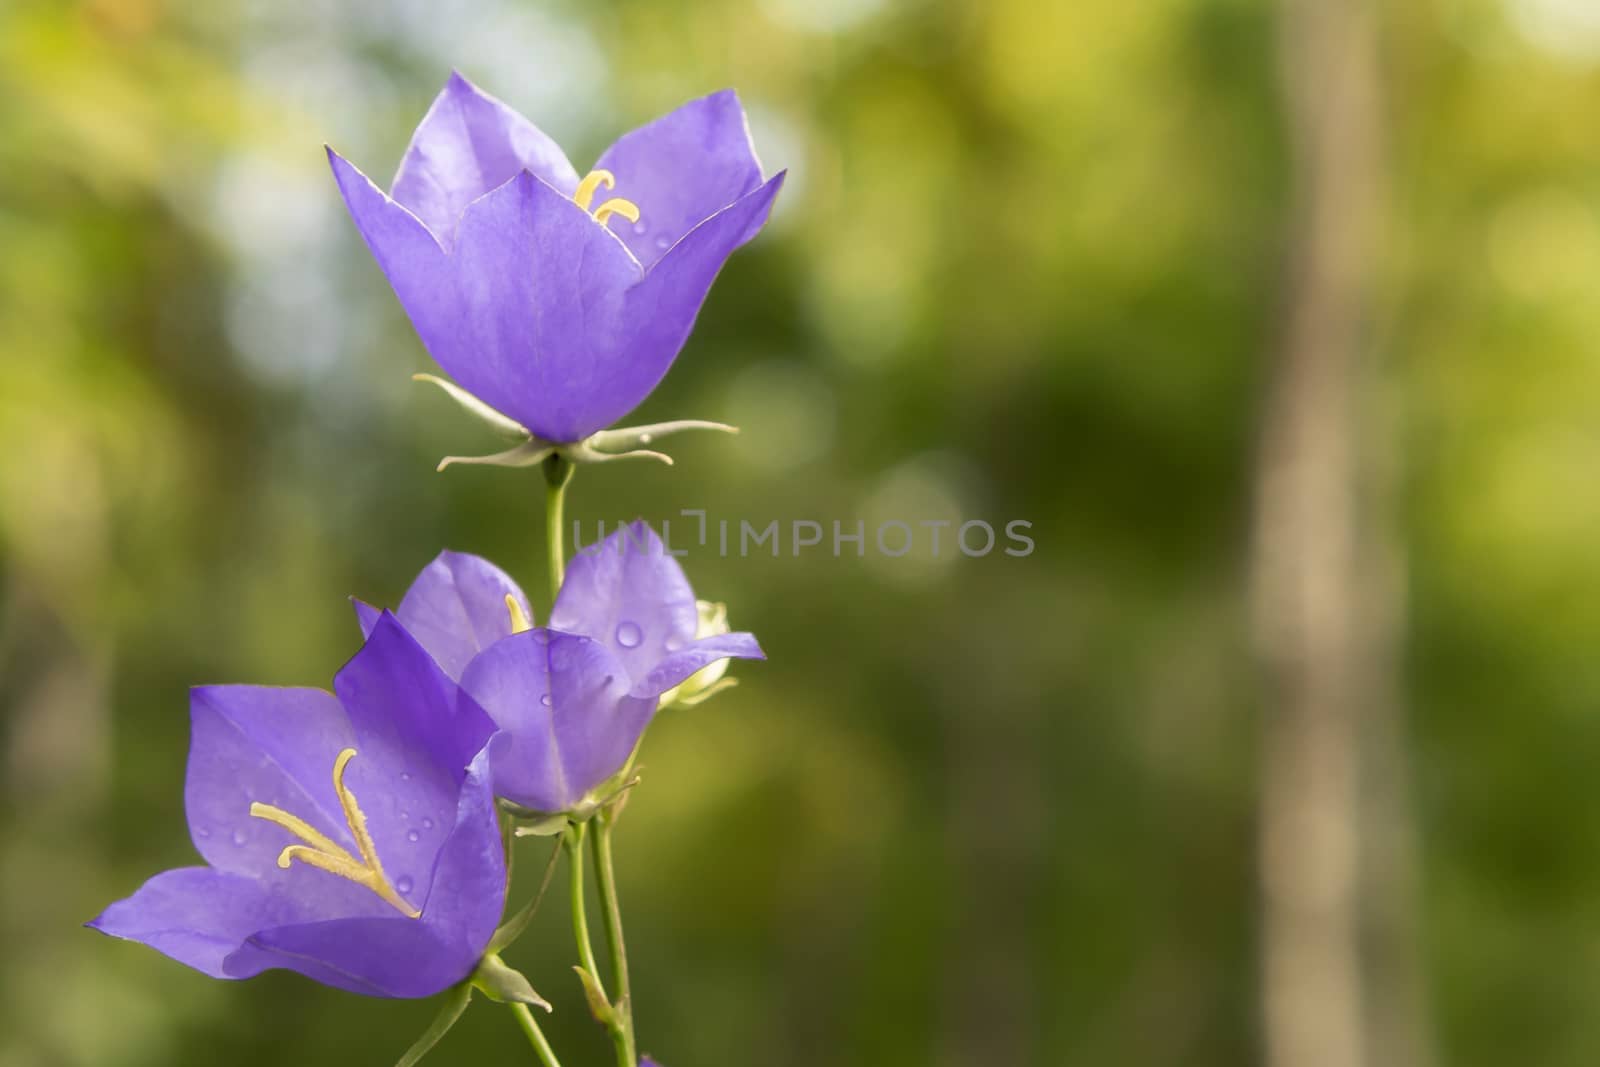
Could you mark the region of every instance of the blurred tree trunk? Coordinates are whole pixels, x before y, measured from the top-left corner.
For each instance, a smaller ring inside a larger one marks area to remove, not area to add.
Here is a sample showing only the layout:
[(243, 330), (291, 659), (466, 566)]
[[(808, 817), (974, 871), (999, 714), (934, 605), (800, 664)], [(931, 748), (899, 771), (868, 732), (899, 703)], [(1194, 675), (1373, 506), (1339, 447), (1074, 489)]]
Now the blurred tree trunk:
[(1255, 637), (1266, 693), (1259, 797), (1262, 1019), (1267, 1067), (1423, 1067), (1430, 1058), (1419, 1002), (1411, 902), (1413, 857), (1396, 671), (1403, 573), (1388, 500), (1393, 441), (1380, 410), (1378, 376), (1370, 355), (1382, 179), (1376, 33), (1372, 8), (1363, 0), (1282, 0), (1279, 55), (1293, 170), (1293, 226), (1286, 264), (1283, 321), (1261, 427), (1252, 565)]

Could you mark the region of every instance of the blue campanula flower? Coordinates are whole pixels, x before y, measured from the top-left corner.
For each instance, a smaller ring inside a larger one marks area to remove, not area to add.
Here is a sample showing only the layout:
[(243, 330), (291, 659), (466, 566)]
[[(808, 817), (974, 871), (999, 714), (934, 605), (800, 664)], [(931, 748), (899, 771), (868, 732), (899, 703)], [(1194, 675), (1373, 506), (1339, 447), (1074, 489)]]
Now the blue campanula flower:
[(506, 868), (489, 773), (494, 723), (387, 612), (375, 620), (365, 646), (337, 675), (333, 690), (240, 686), (196, 687), (191, 696), (192, 736), (184, 801), (194, 843), (207, 865), (162, 872), (88, 924), (103, 933), (143, 943), (212, 977), (235, 979), (282, 967), (352, 992), (385, 997), (428, 997), (472, 975), (497, 927), (506, 895)]
[(330, 162), (350, 213), (432, 357), (468, 393), (532, 437), (560, 445), (579, 443), (635, 408), (660, 382), (684, 343), (715, 276), (728, 256), (761, 229), (785, 175), (764, 181), (738, 98), (729, 90), (695, 100), (617, 140), (581, 177), (556, 143), (524, 117), (454, 74), (417, 128), (388, 195), (330, 148)]
[[(641, 521), (578, 553), (568, 567), (547, 627), (533, 627), (527, 600), (515, 583), (494, 565), (478, 557), (445, 552), (422, 571), (405, 596), (395, 616), (506, 732), (509, 742), (493, 763), (495, 794), (534, 811), (555, 813), (581, 807), (596, 789), (623, 769), (664, 695), (704, 668), (731, 658), (765, 658), (752, 634), (723, 632), (701, 637), (697, 600), (680, 566), (653, 531)], [(379, 618), (378, 610), (356, 602), (364, 628)]]

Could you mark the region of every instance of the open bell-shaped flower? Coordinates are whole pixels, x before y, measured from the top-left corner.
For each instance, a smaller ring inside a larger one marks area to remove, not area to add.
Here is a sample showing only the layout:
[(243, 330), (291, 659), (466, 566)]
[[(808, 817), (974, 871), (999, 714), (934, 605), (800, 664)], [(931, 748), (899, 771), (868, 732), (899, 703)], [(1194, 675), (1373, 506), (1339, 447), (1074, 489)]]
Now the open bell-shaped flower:
[(506, 893), (506, 867), (490, 780), (491, 753), (501, 740), (493, 723), (390, 614), (375, 619), (365, 646), (335, 677), (334, 691), (233, 685), (196, 688), (191, 697), (192, 736), (184, 801), (194, 844), (207, 864), (162, 872), (87, 924), (111, 936), (139, 941), (209, 976), (239, 980), (275, 967), (293, 970), (331, 986), (373, 996), (412, 998), (432, 995), (473, 976), (496, 930)]
[[(424, 569), (403, 599), (396, 616), (506, 732), (508, 744), (492, 763), (496, 794), (532, 812), (582, 811), (600, 799), (594, 792), (624, 769), (663, 695), (703, 669), (731, 658), (765, 658), (753, 634), (728, 632), (700, 637), (696, 597), (677, 562), (647, 524), (636, 522), (577, 554), (568, 567), (547, 627), (533, 627), (526, 598), (506, 574), (481, 558), (446, 552)], [(356, 602), (364, 628), (380, 617), (376, 609)]]
[(715, 276), (728, 256), (762, 228), (785, 175), (764, 180), (738, 98), (729, 90), (695, 100), (617, 140), (582, 177), (554, 141), (517, 112), (453, 74), (415, 133), (388, 194), (330, 148), (329, 159), (350, 213), (431, 355), (501, 431), (528, 439), (490, 462), (529, 466), (543, 448), (570, 448), (576, 460), (613, 457), (619, 442), (590, 438), (641, 403), (663, 377), (685, 342)]

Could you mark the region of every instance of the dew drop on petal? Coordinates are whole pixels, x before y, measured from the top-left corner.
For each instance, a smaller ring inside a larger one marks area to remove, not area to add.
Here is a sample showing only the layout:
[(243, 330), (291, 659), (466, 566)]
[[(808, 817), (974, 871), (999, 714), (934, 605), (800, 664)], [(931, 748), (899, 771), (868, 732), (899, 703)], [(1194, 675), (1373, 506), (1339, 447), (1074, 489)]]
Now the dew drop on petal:
[(211, 835), (211, 829), (204, 827), (196, 827), (196, 836), (203, 838), (209, 838)]
[(616, 632), (616, 642), (624, 648), (636, 648), (642, 641), (642, 631), (638, 624), (631, 621), (623, 621), (618, 626)]
[(406, 836), (408, 841), (415, 843), (419, 841), (421, 836), (420, 831), (413, 829), (408, 831)]
[(248, 840), (248, 836), (244, 830), (240, 829), (235, 829), (231, 835), (231, 840), (234, 845), (240, 847), (244, 846)]
[(409, 772), (405, 772), (403, 771), (400, 775), (401, 781), (410, 781), (412, 776)]
[(434, 826), (434, 821), (430, 818), (424, 818), (422, 821), (422, 826), (424, 830), (431, 830)]
[(659, 235), (656, 239), (655, 243), (657, 248), (661, 250), (666, 250), (671, 246), (672, 242), (666, 235)]
[(548, 708), (553, 706), (553, 702), (551, 696), (547, 693), (540, 695), (539, 701), (541, 705)]
[(413, 879), (409, 876), (403, 875), (398, 878), (395, 884), (395, 888), (399, 893), (404, 894), (409, 893), (413, 888), (414, 884)]
[(633, 224), (633, 232), (637, 235), (643, 235), (647, 230), (647, 226), (642, 219)]

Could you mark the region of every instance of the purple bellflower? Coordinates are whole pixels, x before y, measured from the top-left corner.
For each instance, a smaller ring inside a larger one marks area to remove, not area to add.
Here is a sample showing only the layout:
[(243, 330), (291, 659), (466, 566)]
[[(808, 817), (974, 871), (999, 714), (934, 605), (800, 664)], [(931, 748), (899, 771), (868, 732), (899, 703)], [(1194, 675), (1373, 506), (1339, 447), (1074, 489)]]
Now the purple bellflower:
[(391, 614), (377, 618), (365, 646), (336, 676), (333, 690), (234, 686), (196, 687), (191, 696), (192, 736), (184, 800), (194, 844), (208, 865), (167, 870), (87, 924), (111, 936), (138, 941), (214, 978), (242, 979), (272, 968), (290, 969), (331, 986), (367, 995), (408, 998), (430, 996), (471, 976), (494, 935), (505, 900), (506, 868), (489, 773), (491, 751), (503, 740), (484, 711), (456, 685)]
[[(765, 658), (755, 638), (747, 632), (700, 636), (700, 610), (682, 569), (649, 526), (639, 522), (578, 553), (568, 567), (547, 627), (532, 627), (527, 599), (507, 575), (480, 557), (445, 552), (422, 571), (403, 599), (395, 616), (503, 729), (509, 740), (492, 763), (495, 794), (534, 812), (551, 813), (579, 810), (599, 799), (594, 792), (623, 770), (663, 696), (700, 671), (729, 658)], [(356, 608), (364, 629), (381, 617), (377, 609), (357, 601)]]
[(670, 431), (706, 425), (665, 424), (633, 438), (594, 436), (641, 403), (660, 381), (684, 344), (715, 276), (728, 256), (762, 228), (785, 174), (764, 181), (739, 100), (731, 89), (695, 100), (618, 139), (582, 177), (554, 141), (521, 115), (454, 73), (413, 135), (388, 195), (330, 148), (328, 158), (350, 213), (432, 357), (461, 388), (430, 378), (507, 436), (527, 438), (521, 447), (483, 461), (530, 466), (552, 450), (593, 440), (592, 447), (568, 451), (591, 460)]

